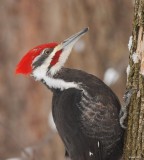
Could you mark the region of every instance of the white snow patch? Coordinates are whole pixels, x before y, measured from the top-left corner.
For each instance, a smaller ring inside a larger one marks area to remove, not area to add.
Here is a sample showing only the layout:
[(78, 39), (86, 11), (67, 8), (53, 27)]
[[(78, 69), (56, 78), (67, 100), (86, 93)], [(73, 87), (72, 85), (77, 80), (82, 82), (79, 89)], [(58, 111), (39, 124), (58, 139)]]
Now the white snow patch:
[(138, 63), (139, 61), (139, 55), (138, 54), (134, 52), (132, 56), (132, 59), (134, 63)]
[(80, 40), (75, 44), (74, 49), (76, 52), (81, 53), (83, 50), (84, 52), (85, 46), (85, 42), (82, 40)]
[(21, 153), (22, 159), (29, 158), (27, 157), (32, 157), (34, 153), (34, 151), (33, 147), (28, 147), (24, 148), (24, 149)]
[(130, 52), (131, 46), (132, 48), (132, 43), (133, 37), (131, 35), (129, 38), (128, 48)]
[(127, 79), (128, 78), (130, 71), (130, 65), (128, 65), (126, 71), (127, 75)]
[(57, 130), (52, 116), (52, 112), (50, 112), (48, 118), (48, 123), (51, 129), (56, 132)]
[(27, 147), (23, 150), (26, 150), (24, 151), (30, 155), (34, 154), (33, 153), (33, 148), (31, 147)]
[(144, 71), (141, 66), (141, 71), (139, 72), (144, 78)]
[(108, 68), (105, 73), (104, 76), (104, 77), (103, 81), (109, 86), (113, 84), (118, 80), (120, 76), (118, 72), (113, 68)]
[(93, 156), (93, 154), (90, 150), (89, 152), (89, 156)]

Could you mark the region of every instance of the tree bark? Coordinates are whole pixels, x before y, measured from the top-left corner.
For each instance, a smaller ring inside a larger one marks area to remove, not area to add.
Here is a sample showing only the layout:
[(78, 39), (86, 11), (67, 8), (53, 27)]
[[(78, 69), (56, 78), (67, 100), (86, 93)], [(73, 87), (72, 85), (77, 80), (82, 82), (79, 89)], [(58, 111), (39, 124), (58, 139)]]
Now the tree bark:
[(144, 159), (144, 36), (143, 38), (144, 30), (144, 0), (135, 0), (134, 16), (133, 25), (132, 37), (130, 38), (129, 47), (130, 51), (129, 60), (129, 64), (127, 70), (127, 89), (134, 89), (134, 91), (131, 98), (130, 103), (128, 107), (128, 120), (125, 143), (124, 152), (124, 160), (134, 159), (140, 160)]

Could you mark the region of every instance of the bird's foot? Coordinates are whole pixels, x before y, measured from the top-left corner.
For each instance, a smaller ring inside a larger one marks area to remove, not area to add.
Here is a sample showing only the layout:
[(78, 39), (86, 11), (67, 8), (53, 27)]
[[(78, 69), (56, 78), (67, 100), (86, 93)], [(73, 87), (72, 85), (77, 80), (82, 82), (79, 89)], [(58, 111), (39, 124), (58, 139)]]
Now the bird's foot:
[(127, 118), (128, 106), (130, 103), (131, 98), (133, 94), (136, 90), (137, 89), (129, 89), (128, 91), (127, 89), (123, 97), (124, 99), (124, 103), (121, 107), (120, 116), (120, 124), (122, 128), (126, 129), (126, 122)]

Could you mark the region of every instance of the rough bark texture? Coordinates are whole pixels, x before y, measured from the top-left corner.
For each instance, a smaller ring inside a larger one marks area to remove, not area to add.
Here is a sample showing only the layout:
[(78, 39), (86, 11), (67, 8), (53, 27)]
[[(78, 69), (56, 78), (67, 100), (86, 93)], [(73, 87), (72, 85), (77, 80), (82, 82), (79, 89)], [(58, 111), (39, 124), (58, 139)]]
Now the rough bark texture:
[(133, 24), (132, 41), (132, 45), (130, 50), (129, 63), (130, 71), (128, 74), (127, 89), (134, 89), (134, 91), (129, 105), (128, 124), (126, 138), (124, 153), (124, 158), (125, 160), (132, 159), (136, 159), (140, 160), (144, 159), (144, 35), (143, 37), (144, 31), (144, 0), (136, 0), (135, 2), (134, 17)]

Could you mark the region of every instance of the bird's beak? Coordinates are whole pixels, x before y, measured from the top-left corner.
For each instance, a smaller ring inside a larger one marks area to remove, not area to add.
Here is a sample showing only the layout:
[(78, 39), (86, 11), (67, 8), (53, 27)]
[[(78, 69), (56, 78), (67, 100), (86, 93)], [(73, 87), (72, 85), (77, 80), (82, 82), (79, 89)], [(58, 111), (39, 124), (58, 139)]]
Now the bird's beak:
[(72, 36), (61, 43), (55, 47), (51, 54), (50, 53), (51, 59), (51, 61), (49, 67), (50, 65), (50, 69), (49, 69), (51, 73), (51, 75), (53, 75), (63, 66), (66, 61), (68, 57), (71, 52), (72, 48), (74, 45), (80, 38), (82, 36), (89, 30), (88, 28), (84, 28), (84, 29), (77, 33)]
[(73, 35), (61, 43), (62, 47), (62, 49), (64, 49), (68, 47), (69, 49), (69, 47), (72, 48), (73, 46), (81, 37), (82, 36), (90, 29), (88, 28), (84, 28), (84, 29), (77, 33)]

